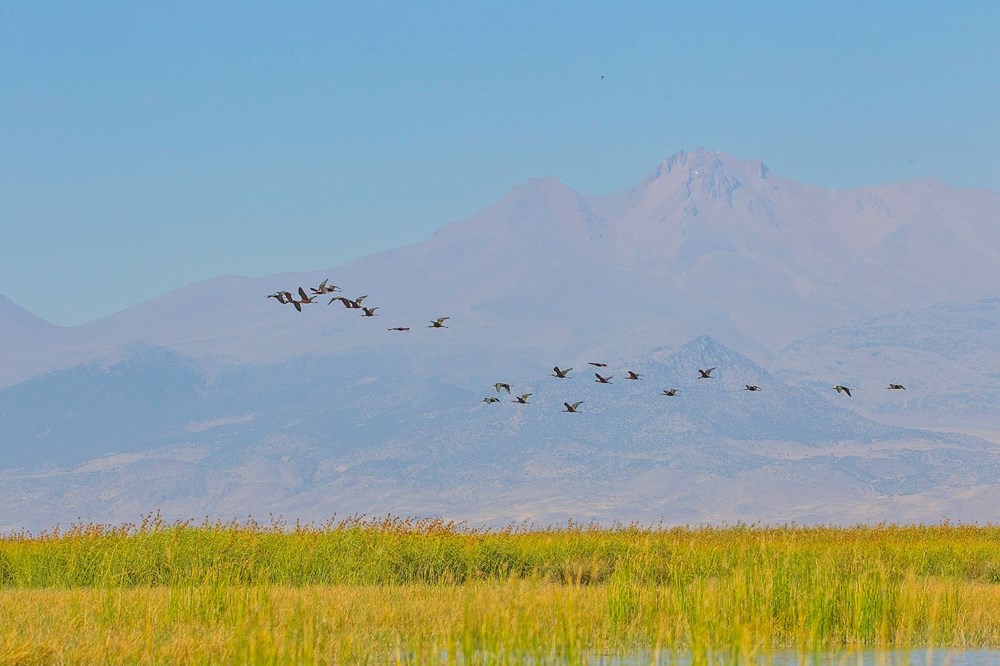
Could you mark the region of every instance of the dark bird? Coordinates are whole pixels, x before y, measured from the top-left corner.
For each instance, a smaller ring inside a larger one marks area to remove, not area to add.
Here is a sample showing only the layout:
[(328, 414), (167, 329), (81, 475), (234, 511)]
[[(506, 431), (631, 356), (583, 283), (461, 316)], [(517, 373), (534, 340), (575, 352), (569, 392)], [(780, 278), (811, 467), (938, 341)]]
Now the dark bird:
[(375, 311), (380, 307), (375, 307), (371, 308), (367, 307), (362, 307), (363, 311), (362, 317), (372, 317), (376, 316)]
[(887, 389), (896, 390), (906, 390), (904, 385), (898, 384), (892, 384), (892, 383), (888, 385)]
[(560, 370), (558, 366), (553, 367), (553, 376), (560, 378), (567, 378), (567, 374), (572, 370), (572, 368), (568, 368), (564, 370)]
[(563, 411), (570, 413), (577, 413), (579, 405), (580, 405), (584, 402), (580, 401), (572, 404), (572, 405), (564, 401), (565, 410)]
[(315, 296), (308, 296), (303, 288), (301, 286), (298, 288), (298, 292), (301, 298), (299, 302), (300, 304), (313, 303), (315, 300)]
[(502, 390), (506, 390), (509, 396), (510, 392), (511, 394), (511, 389), (510, 385), (506, 383), (499, 382), (494, 385), (495, 390), (498, 394)]
[(393, 331), (408, 331), (412, 330), (408, 327), (391, 327), (393, 328), (389, 328), (386, 330)]
[(851, 389), (845, 386), (841, 385), (837, 385), (832, 388), (839, 393), (844, 392), (851, 398)]
[(499, 398), (497, 398), (494, 396), (489, 396), (485, 398), (482, 401), (488, 404), (491, 404), (500, 402)]
[(596, 383), (609, 384), (613, 383), (609, 380), (613, 378), (612, 376), (604, 377), (597, 373), (595, 373)]
[(662, 395), (666, 396), (673, 397), (677, 394), (678, 390), (676, 389), (670, 388), (672, 389), (663, 389), (662, 394)]
[(513, 402), (520, 404), (529, 404), (528, 398), (533, 394), (531, 393), (526, 393), (514, 398)]
[(699, 379), (711, 378), (711, 372), (717, 368), (713, 367), (706, 370), (700, 369), (698, 370), (700, 374)]
[(754, 385), (745, 385), (745, 389), (743, 390), (750, 391), (759, 391), (762, 389), (758, 386)]
[(629, 369), (627, 378), (625, 379), (632, 380), (637, 380), (641, 379), (641, 375), (638, 374), (630, 370)]
[(607, 364), (605, 363), (593, 362), (589, 362), (589, 364), (596, 367), (600, 367), (602, 368), (607, 367)]
[(451, 318), (449, 317), (441, 317), (431, 322), (432, 323), (427, 327), (434, 328), (448, 328), (442, 323)]

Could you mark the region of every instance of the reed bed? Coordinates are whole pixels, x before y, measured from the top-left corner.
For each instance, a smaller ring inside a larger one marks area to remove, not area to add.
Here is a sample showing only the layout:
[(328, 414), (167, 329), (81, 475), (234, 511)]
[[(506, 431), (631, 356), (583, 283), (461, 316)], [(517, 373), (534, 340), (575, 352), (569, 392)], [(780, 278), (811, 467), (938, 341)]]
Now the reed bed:
[(634, 525), (610, 527), (573, 524), (550, 528), (523, 526), (497, 530), (473, 529), (440, 520), (352, 519), (308, 526), (281, 523), (167, 523), (151, 515), (137, 526), (78, 525), (41, 534), (10, 534), (0, 539), (0, 663), (259, 663), (588, 663), (607, 655), (632, 655), (645, 664), (670, 653), (683, 654), (695, 663), (743, 663), (787, 649), (815, 654), (866, 648), (1000, 648), (1000, 528), (959, 525), (914, 526), (670, 528)]

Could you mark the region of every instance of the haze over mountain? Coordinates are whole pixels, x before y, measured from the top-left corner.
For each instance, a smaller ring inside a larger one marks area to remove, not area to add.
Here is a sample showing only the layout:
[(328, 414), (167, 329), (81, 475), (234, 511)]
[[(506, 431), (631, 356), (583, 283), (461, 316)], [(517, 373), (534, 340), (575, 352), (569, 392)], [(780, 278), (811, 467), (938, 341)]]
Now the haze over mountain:
[[(177, 516), (259, 514), (275, 509), (315, 518), (348, 511), (442, 513), (479, 520), (659, 517), (672, 521), (917, 519), (991, 517), (987, 496), (997, 481), (993, 445), (972, 437), (915, 431), (876, 423), (998, 430), (1000, 195), (925, 180), (849, 190), (828, 190), (775, 175), (764, 166), (700, 148), (665, 160), (634, 188), (607, 196), (582, 196), (552, 177), (530, 180), (467, 220), (446, 225), (426, 241), (325, 270), (252, 278), (226, 276), (195, 284), (72, 329), (49, 325), (4, 298), (0, 303), (0, 419), (4, 499), (13, 510), (5, 527), (42, 526), (79, 515), (125, 520), (157, 507)], [(264, 296), (326, 279), (381, 309), (369, 320), (322, 298), (299, 313)], [(479, 402), (495, 381), (508, 381), (533, 394), (531, 406)], [(616, 368), (613, 386), (596, 385), (586, 363), (601, 358)], [(693, 381), (697, 364), (718, 365), (719, 380)], [(554, 364), (575, 367), (570, 380), (547, 377)], [(583, 414), (560, 414), (562, 401), (584, 400)], [(657, 396), (667, 381), (683, 388), (677, 399)], [(855, 384), (854, 399), (830, 391), (834, 383)], [(449, 315), (448, 329), (426, 329), (429, 320)], [(647, 374), (640, 382), (623, 380), (625, 367)], [(907, 384), (907, 393), (884, 390), (889, 381)], [(760, 393), (742, 392), (744, 382), (763, 385)], [(384, 330), (397, 324), (414, 328), (405, 334)]]

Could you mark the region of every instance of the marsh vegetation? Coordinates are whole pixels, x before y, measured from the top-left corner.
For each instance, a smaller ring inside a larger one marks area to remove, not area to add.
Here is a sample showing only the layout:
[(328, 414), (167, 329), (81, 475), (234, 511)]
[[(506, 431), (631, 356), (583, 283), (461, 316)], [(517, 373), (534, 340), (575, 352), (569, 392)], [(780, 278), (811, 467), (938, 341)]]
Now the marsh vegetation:
[(608, 655), (684, 655), (695, 663), (743, 662), (790, 650), (812, 654), (879, 648), (987, 648), (1000, 646), (1000, 528), (969, 526), (768, 527), (682, 528), (578, 525), (480, 530), (438, 520), (354, 519), (308, 526), (273, 523), (166, 523), (153, 516), (134, 526), (79, 525), (38, 535), (13, 534), (0, 538), (0, 663), (100, 662), (445, 663), (583, 663)]

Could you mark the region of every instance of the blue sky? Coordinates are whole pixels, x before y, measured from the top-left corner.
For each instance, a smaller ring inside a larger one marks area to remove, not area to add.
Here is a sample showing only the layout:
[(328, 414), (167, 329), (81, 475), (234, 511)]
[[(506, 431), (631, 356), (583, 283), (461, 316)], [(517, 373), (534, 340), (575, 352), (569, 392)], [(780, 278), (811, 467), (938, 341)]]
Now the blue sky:
[(964, 187), (1000, 189), (1000, 77), (1000, 3), (890, 2), (425, 2), (234, 2), (0, 3), (0, 293), (55, 323), (71, 326), (127, 307), (184, 284), (222, 274), (256, 275), (333, 267), (351, 259), (424, 239), (437, 227), (486, 207), (527, 177), (552, 174), (584, 194), (603, 194), (631, 185), (672, 153), (701, 145), (747, 159), (762, 158), (775, 173), (825, 186), (852, 187), (930, 176)]

